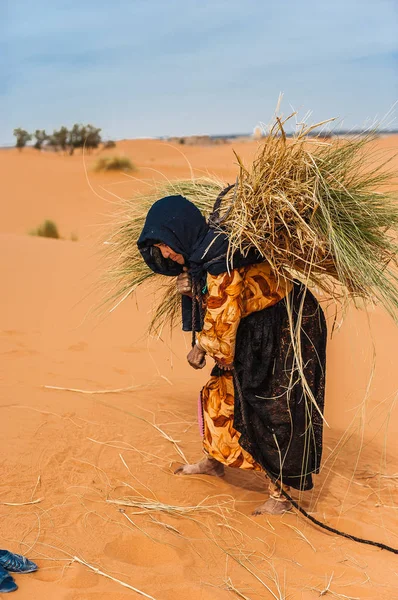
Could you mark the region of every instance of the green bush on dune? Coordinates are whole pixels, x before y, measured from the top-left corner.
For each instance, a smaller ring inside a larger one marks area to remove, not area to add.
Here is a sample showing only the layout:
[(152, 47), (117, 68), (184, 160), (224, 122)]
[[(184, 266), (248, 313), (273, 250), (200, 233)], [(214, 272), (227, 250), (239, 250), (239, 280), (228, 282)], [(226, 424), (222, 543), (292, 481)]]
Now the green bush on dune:
[(54, 221), (46, 219), (36, 228), (30, 231), (30, 235), (59, 239), (60, 237), (58, 229), (56, 224)]
[(135, 170), (135, 167), (131, 161), (128, 157), (120, 156), (115, 156), (109, 157), (102, 157), (97, 160), (94, 165), (94, 171), (110, 171), (114, 170), (131, 171)]
[[(29, 231), (29, 235), (36, 236), (51, 238), (56, 239), (67, 239), (61, 237), (59, 233), (58, 228), (55, 222), (51, 220), (46, 219), (37, 227)], [(72, 232), (69, 239), (74, 242), (78, 240), (78, 236), (76, 232)]]

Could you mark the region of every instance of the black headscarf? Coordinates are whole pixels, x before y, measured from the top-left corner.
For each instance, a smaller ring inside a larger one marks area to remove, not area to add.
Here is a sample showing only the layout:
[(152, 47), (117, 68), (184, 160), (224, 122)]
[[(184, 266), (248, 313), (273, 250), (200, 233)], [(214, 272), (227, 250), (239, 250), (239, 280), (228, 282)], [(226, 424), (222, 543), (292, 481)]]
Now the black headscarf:
[[(227, 265), (228, 240), (227, 235), (220, 231), (216, 231), (209, 226), (199, 209), (191, 202), (180, 195), (165, 197), (154, 203), (148, 212), (144, 227), (137, 243), (139, 249), (146, 263), (155, 273), (170, 276), (176, 276), (183, 272), (183, 266), (187, 266), (195, 283), (201, 290), (205, 285), (207, 272), (216, 276), (233, 268), (264, 261), (255, 251), (244, 257), (236, 252), (231, 263)], [(186, 296), (182, 296), (183, 329), (189, 332), (192, 328), (192, 300)], [(174, 251), (184, 257), (185, 265), (180, 265), (170, 259), (163, 258), (160, 249), (153, 244), (164, 243)], [(194, 320), (199, 324), (199, 318)]]
[(183, 266), (169, 259), (164, 259), (159, 249), (154, 244), (163, 243), (170, 247), (173, 251), (183, 256), (186, 266), (190, 267), (190, 257), (200, 245), (208, 232), (209, 228), (204, 217), (196, 206), (181, 195), (165, 197), (154, 203), (148, 212), (143, 230), (137, 242), (138, 247), (147, 265), (156, 273), (168, 276), (176, 276), (182, 272)]

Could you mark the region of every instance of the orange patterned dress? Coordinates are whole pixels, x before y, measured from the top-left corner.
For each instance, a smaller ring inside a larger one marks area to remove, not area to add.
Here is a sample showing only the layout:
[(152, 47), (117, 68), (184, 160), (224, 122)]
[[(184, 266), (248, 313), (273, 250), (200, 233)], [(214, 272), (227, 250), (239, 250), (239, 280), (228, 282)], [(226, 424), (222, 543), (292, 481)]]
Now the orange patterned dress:
[(207, 279), (208, 294), (203, 328), (197, 337), (200, 344), (224, 371), (221, 376), (212, 376), (202, 390), (202, 400), (204, 427), (203, 443), (205, 452), (227, 466), (258, 470), (263, 469), (239, 443), (240, 434), (233, 428), (234, 410), (234, 385), (232, 373), (228, 369), (234, 361), (235, 343), (238, 327), (241, 319), (253, 313), (272, 306), (287, 295), (293, 286), (288, 282), (276, 279), (270, 266), (266, 262), (240, 268), (215, 276), (208, 274)]

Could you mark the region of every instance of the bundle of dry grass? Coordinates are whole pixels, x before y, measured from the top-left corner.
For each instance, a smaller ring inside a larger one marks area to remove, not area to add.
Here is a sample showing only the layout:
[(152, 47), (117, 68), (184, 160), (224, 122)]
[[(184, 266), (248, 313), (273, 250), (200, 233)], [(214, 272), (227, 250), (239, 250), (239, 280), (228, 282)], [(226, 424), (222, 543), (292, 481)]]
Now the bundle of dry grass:
[[(222, 200), (218, 230), (227, 232), (229, 239), (229, 257), (232, 268), (234, 251), (238, 250), (244, 255), (254, 246), (280, 277), (301, 279), (308, 285), (316, 286), (334, 298), (350, 298), (381, 303), (392, 316), (398, 317), (397, 243), (398, 209), (386, 187), (395, 176), (388, 170), (388, 162), (375, 155), (373, 134), (329, 141), (308, 135), (319, 124), (306, 128), (302, 126), (292, 139), (286, 139), (284, 125), (292, 115), (283, 121), (278, 117), (262, 144), (252, 165), (246, 167), (236, 153), (239, 169), (236, 185)], [(155, 189), (152, 194), (129, 201), (121, 212), (113, 237), (108, 241), (111, 268), (108, 273), (115, 284), (109, 298), (122, 300), (152, 274), (142, 260), (136, 246), (146, 214), (153, 201), (165, 195), (181, 194), (193, 202), (208, 216), (220, 191), (226, 187), (224, 183), (211, 177), (170, 183)], [(162, 285), (164, 292), (151, 326), (158, 330), (167, 321), (173, 324), (178, 308), (174, 283), (163, 277)]]
[(374, 134), (326, 143), (319, 138), (307, 138), (313, 128), (301, 129), (291, 141), (286, 140), (283, 123), (278, 118), (251, 167), (247, 169), (237, 155), (240, 171), (231, 209), (223, 224), (229, 235), (231, 257), (238, 248), (244, 255), (254, 245), (279, 276), (288, 277), (297, 276), (305, 282), (315, 284), (333, 296), (337, 295), (336, 284), (352, 297), (380, 301), (391, 314), (395, 315), (398, 308), (397, 277), (390, 265), (396, 265), (397, 249), (395, 234), (398, 224), (398, 209), (390, 194), (382, 189), (392, 180), (393, 175), (375, 154), (373, 148)]

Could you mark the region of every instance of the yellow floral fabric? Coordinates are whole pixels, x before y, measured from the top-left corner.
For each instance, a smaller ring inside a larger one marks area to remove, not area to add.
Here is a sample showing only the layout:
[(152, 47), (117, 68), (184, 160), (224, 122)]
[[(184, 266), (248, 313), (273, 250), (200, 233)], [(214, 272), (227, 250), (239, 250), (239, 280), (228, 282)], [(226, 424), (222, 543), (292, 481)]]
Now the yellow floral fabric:
[(224, 375), (217, 377), (213, 375), (202, 390), (202, 401), (204, 428), (203, 448), (206, 453), (225, 465), (250, 470), (262, 470), (260, 465), (238, 444), (240, 435), (233, 427), (234, 405), (234, 386), (233, 377), (231, 371), (225, 371)]
[[(207, 282), (208, 292), (203, 330), (197, 335), (200, 344), (219, 366), (227, 369), (232, 366), (234, 358), (236, 334), (241, 319), (253, 312), (262, 310), (275, 304), (290, 292), (292, 285), (288, 282), (276, 279), (267, 262), (240, 268), (217, 276), (208, 275)], [(222, 376), (212, 376), (202, 390), (202, 402), (204, 426), (204, 436), (203, 443), (205, 452), (227, 466), (258, 470), (262, 470), (260, 465), (239, 444), (240, 434), (233, 428), (234, 408), (234, 386), (232, 373), (226, 369)]]
[(208, 275), (207, 280), (208, 293), (203, 330), (197, 335), (200, 344), (213, 359), (222, 366), (232, 365), (234, 357), (236, 333), (241, 319), (254, 312), (262, 310), (275, 304), (284, 297), (291, 290), (292, 284), (284, 280), (277, 280), (269, 264), (267, 262), (240, 268), (217, 276)]

